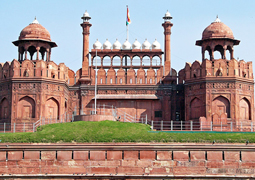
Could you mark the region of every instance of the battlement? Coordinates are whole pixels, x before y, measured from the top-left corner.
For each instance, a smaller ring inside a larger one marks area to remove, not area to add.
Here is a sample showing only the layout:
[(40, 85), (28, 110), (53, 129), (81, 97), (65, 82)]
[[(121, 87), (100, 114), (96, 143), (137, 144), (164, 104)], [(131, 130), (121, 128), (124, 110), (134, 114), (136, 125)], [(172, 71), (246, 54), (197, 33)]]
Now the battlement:
[(51, 80), (63, 82), (68, 83), (66, 84), (71, 85), (75, 84), (74, 81), (75, 73), (67, 67), (64, 63), (60, 63), (58, 66), (54, 61), (34, 60), (27, 60), (21, 61), (21, 62), (15, 59), (11, 62), (0, 63), (0, 81), (6, 81), (12, 79), (21, 79), (26, 80), (26, 78), (33, 78), (34, 80), (39, 79)]
[(212, 60), (205, 59), (202, 63), (196, 60), (192, 64), (187, 62), (184, 69), (182, 69), (179, 73), (181, 81), (182, 80), (188, 81), (203, 78), (216, 78), (214, 77), (220, 78), (227, 77), (236, 78), (240, 78), (244, 80), (252, 80), (253, 82), (254, 76), (253, 78), (252, 62), (246, 62), (243, 60), (237, 61), (239, 60), (233, 59), (229, 60), (223, 59)]

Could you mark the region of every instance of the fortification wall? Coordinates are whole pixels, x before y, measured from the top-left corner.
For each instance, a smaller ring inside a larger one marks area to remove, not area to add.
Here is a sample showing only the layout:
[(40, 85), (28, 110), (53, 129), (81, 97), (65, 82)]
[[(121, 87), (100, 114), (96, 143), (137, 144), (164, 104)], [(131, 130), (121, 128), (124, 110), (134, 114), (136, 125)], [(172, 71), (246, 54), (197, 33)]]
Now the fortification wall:
[(92, 143), (90, 144), (1, 144), (0, 149), (0, 175), (4, 178), (19, 178), (24, 179), (29, 178), (36, 179), (40, 178), (49, 179), (55, 178), (68, 179), (73, 179), (82, 178), (86, 179), (95, 178), (102, 178), (106, 179), (115, 178), (121, 178), (126, 179), (133, 178), (146, 179), (151, 178), (155, 179), (170, 178), (233, 178), (250, 177), (254, 175), (255, 157), (254, 145), (236, 144), (223, 144), (219, 145), (205, 144), (181, 144), (177, 143), (167, 144), (131, 143)]

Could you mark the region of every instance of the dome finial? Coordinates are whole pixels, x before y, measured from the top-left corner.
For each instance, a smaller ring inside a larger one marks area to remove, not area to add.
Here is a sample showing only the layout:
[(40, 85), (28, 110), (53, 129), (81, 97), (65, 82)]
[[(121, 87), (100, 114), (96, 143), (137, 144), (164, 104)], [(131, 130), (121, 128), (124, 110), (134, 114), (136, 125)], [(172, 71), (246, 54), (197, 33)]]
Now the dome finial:
[(218, 23), (222, 21), (218, 18), (218, 16), (217, 14), (215, 21), (214, 22)]
[(34, 19), (34, 21), (30, 24), (39, 24), (39, 23), (36, 18), (36, 15)]

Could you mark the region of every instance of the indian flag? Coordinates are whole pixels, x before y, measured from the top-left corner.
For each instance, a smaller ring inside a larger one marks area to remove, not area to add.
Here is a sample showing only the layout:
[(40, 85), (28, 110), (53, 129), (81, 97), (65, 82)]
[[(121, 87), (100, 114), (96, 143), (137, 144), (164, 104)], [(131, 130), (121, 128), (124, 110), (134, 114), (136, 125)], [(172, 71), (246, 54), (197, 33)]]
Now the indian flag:
[(127, 13), (126, 26), (130, 24), (131, 23), (131, 19), (130, 18), (128, 6), (127, 7)]

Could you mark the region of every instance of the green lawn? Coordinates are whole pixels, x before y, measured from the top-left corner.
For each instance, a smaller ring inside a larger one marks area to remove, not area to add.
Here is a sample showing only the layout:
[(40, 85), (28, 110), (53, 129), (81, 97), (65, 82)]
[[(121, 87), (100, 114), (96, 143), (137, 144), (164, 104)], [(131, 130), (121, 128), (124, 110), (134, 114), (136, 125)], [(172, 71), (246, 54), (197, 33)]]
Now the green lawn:
[(150, 126), (142, 124), (128, 123), (108, 121), (94, 122), (85, 122), (82, 121), (78, 122), (46, 125), (39, 127), (37, 132), (33, 133), (12, 133), (0, 134), (0, 139), (2, 143), (8, 142), (13, 143), (51, 143), (72, 142), (200, 142), (202, 143), (207, 142), (212, 143), (214, 140), (219, 143), (244, 143), (248, 140), (251, 144), (255, 142), (255, 134), (251, 133), (167, 133), (163, 132), (155, 133), (150, 132)]

